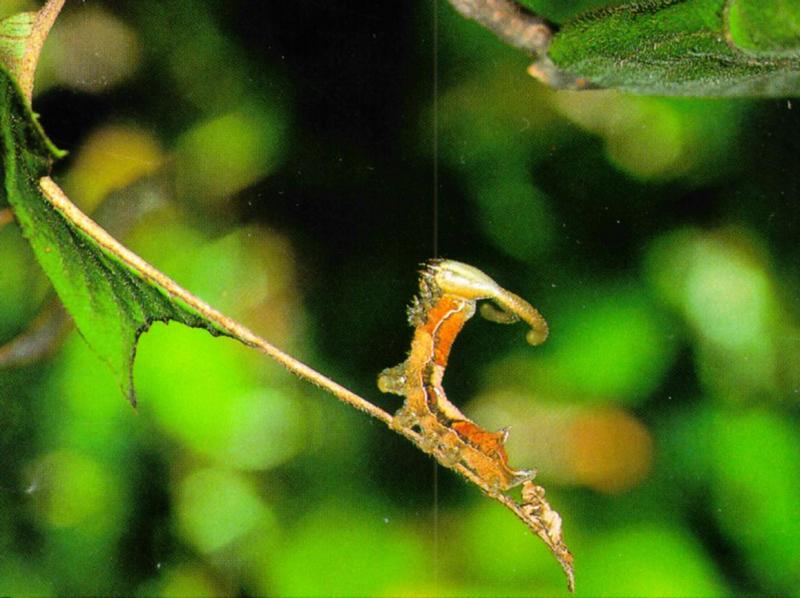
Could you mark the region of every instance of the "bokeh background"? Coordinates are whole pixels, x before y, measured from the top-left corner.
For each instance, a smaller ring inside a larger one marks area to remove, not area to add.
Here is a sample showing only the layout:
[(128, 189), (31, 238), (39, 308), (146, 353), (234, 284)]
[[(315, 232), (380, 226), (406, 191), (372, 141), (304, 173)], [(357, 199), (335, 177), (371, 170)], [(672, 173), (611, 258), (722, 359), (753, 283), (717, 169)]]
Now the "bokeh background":
[[(71, 152), (54, 173), (74, 201), (109, 222), (131, 247), (200, 296), (343, 384), (393, 411), (400, 403), (375, 388), (376, 373), (402, 360), (411, 335), (403, 312), (415, 290), (417, 264), (437, 254), (473, 264), (539, 307), (551, 325), (551, 338), (540, 348), (525, 345), (523, 327), (471, 321), (457, 343), (445, 382), (450, 398), (488, 429), (513, 424), (509, 448), (513, 466), (536, 466), (575, 556), (578, 595), (726, 596), (736, 594), (797, 594), (800, 578), (800, 100), (704, 100), (637, 97), (610, 92), (554, 93), (525, 75), (528, 59), (454, 13), (445, 0), (398, 3), (301, 1), (254, 3), (237, 0), (89, 1), (68, 3), (48, 41), (39, 71), (34, 105), (54, 143)], [(566, 595), (562, 573), (548, 551), (512, 515), (383, 427), (237, 344), (178, 326), (158, 324), (142, 338), (135, 371), (140, 407), (126, 405), (111, 376), (73, 330), (44, 360), (0, 371), (0, 594), (267, 595)], [(14, 225), (0, 229), (0, 343), (21, 334), (50, 300), (49, 288)], [(530, 5), (558, 21), (603, 1), (530, 0)], [(2, 0), (0, 16), (38, 7), (34, 2)]]

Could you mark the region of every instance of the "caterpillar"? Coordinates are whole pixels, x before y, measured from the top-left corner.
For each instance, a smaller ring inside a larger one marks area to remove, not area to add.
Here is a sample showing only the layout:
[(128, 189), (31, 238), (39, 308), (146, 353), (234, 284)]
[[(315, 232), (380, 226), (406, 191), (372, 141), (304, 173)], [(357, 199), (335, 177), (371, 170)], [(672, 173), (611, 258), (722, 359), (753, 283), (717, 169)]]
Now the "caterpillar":
[(526, 322), (531, 328), (527, 335), (528, 343), (540, 345), (548, 336), (547, 323), (536, 309), (520, 297), (504, 289), (488, 276), (476, 268), (454, 260), (432, 260), (423, 267), (420, 278), (420, 290), (408, 310), (408, 319), (414, 331), (410, 352), (406, 360), (396, 366), (383, 370), (378, 378), (378, 387), (383, 392), (405, 396), (404, 402), (393, 418), (393, 426), (418, 429), (424, 441), (423, 449), (435, 453), (447, 464), (462, 463), (499, 493), (534, 479), (535, 470), (515, 470), (510, 467), (504, 446), (509, 434), (508, 427), (495, 432), (486, 431), (462, 413), (447, 397), (442, 384), (452, 345), (466, 322), (474, 315), (478, 300), (490, 300), (493, 304), (482, 304), (481, 316), (498, 323)]

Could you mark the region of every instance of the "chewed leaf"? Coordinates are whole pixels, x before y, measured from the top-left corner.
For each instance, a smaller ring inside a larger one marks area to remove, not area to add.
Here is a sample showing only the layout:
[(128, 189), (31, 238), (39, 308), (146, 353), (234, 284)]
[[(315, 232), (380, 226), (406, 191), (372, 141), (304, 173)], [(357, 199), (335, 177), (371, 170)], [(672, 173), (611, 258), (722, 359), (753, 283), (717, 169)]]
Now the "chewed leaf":
[(800, 94), (800, 33), (797, 4), (792, 2), (757, 2), (749, 0), (651, 0), (594, 11), (570, 21), (554, 36), (547, 58), (532, 67), (531, 73), (556, 86), (618, 88), (639, 93), (702, 96), (783, 96)]
[(75, 215), (65, 214), (62, 207), (54, 204), (53, 198), (58, 192), (54, 184), (42, 186), (40, 179), (46, 182), (52, 160), (61, 154), (44, 135), (19, 88), (9, 73), (0, 66), (0, 148), (3, 160), (3, 197), (10, 205), (37, 258), (85, 340), (111, 368), (126, 396), (134, 403), (132, 368), (137, 339), (153, 322), (174, 320), (193, 327), (205, 328), (214, 335), (229, 333), (226, 329), (208, 319), (196, 309), (188, 305), (155, 281), (150, 280), (135, 264), (122, 260), (109, 244), (105, 245), (81, 228)]

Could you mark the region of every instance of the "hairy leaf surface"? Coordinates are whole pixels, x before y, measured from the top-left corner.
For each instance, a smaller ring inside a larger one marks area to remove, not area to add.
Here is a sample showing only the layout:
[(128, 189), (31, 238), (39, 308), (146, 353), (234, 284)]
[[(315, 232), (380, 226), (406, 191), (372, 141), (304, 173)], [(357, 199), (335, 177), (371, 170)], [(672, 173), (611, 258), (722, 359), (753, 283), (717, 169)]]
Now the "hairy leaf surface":
[(570, 77), (552, 77), (556, 85), (561, 81), (605, 88), (617, 88), (648, 94), (707, 96), (788, 96), (800, 94), (800, 4), (792, 0), (761, 1), (743, 0), (648, 0), (591, 12), (566, 23), (554, 37), (549, 52), (550, 61)]

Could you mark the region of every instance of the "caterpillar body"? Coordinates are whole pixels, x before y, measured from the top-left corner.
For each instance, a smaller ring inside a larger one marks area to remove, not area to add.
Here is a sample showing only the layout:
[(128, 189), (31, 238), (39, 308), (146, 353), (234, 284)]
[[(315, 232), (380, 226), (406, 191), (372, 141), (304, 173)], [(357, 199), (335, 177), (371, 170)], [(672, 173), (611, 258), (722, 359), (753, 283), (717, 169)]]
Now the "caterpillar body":
[(498, 492), (507, 490), (532, 479), (536, 473), (532, 470), (515, 470), (510, 467), (504, 445), (508, 436), (508, 428), (493, 432), (485, 430), (462, 413), (447, 397), (442, 384), (452, 345), (466, 322), (474, 315), (478, 300), (491, 300), (496, 306), (481, 310), (481, 314), (492, 321), (507, 323), (523, 320), (532, 327), (526, 338), (533, 344), (543, 343), (548, 333), (547, 324), (539, 312), (523, 299), (504, 289), (480, 270), (466, 264), (450, 260), (436, 260), (427, 263), (420, 276), (420, 293), (412, 302), (407, 314), (414, 333), (408, 358), (399, 365), (384, 370), (379, 376), (378, 385), (381, 391), (405, 396), (405, 402), (394, 417), (395, 426), (418, 428), (424, 439), (426, 450), (437, 453), (450, 463), (461, 462)]

